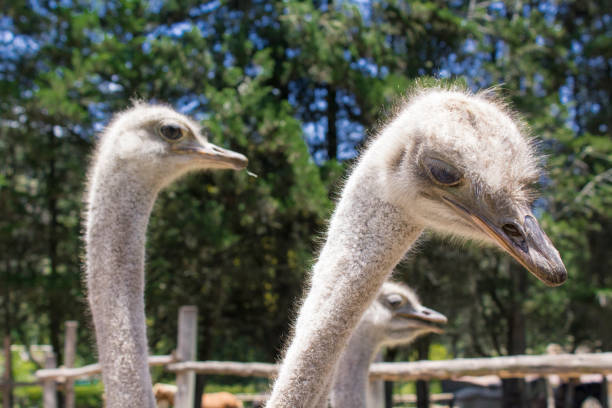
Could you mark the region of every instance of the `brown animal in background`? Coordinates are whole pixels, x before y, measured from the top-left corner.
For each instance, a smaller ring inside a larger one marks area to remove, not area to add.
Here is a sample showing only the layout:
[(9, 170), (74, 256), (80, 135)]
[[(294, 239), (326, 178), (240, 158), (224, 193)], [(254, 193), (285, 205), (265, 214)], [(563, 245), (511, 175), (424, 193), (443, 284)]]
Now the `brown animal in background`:
[[(228, 392), (219, 392), (215, 393), (207, 393), (202, 395), (201, 404), (201, 408), (243, 408), (243, 404), (242, 401), (232, 394)], [(153, 391), (158, 407), (166, 407), (170, 405), (174, 405), (174, 397), (177, 391), (176, 385), (157, 383), (153, 386)]]
[(228, 392), (218, 392), (216, 393), (207, 393), (202, 395), (201, 408), (243, 408), (243, 404), (242, 401), (232, 394)]

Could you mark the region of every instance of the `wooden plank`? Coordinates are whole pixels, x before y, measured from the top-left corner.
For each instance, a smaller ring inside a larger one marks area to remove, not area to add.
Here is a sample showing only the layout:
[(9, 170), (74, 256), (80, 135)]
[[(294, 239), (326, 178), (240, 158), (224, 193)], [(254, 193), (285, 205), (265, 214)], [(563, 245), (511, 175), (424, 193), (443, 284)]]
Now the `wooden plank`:
[[(402, 395), (393, 395), (393, 402), (396, 404), (404, 403), (408, 403), (415, 404), (417, 401), (417, 394), (404, 394)], [(452, 401), (454, 397), (454, 393), (441, 393), (437, 394), (430, 394), (430, 402), (445, 402)]]
[(549, 377), (545, 377), (546, 393), (546, 408), (555, 408), (555, 401), (554, 388)]
[(278, 367), (276, 364), (264, 363), (249, 363), (233, 362), (211, 361), (187, 361), (170, 364), (165, 368), (169, 371), (180, 373), (181, 372), (191, 371), (195, 373), (214, 375), (231, 375), (243, 377), (263, 377), (272, 378), (276, 376), (278, 372)]
[[(35, 375), (39, 380), (54, 379), (59, 382), (63, 382), (67, 379), (73, 379), (89, 377), (101, 373), (101, 368), (99, 362), (81, 367), (68, 369), (66, 368), (45, 369), (37, 370)], [(176, 361), (175, 355), (160, 355), (158, 356), (149, 356), (149, 366), (164, 366), (172, 363)]]
[[(437, 361), (424, 361), (401, 363), (376, 363), (371, 365), (370, 378), (398, 381), (407, 381), (419, 379), (449, 379), (466, 375), (473, 376), (496, 375), (502, 378), (521, 378), (530, 375), (544, 376), (554, 374), (573, 376), (592, 373), (612, 374), (612, 353), (599, 353), (595, 354), (573, 354), (530, 356), (516, 356), (485, 358), (461, 359)], [(174, 372), (189, 371), (205, 374), (230, 375), (248, 377), (263, 377), (272, 378), (276, 376), (278, 368), (275, 364), (208, 361), (204, 362), (189, 361), (176, 363), (168, 365), (167, 369)]]
[[(196, 359), (197, 331), (197, 307), (193, 306), (182, 306), (179, 310), (177, 349), (177, 357), (180, 361), (184, 361), (188, 362)], [(195, 373), (192, 371), (179, 371), (176, 375), (177, 392), (175, 396), (175, 408), (193, 408), (194, 404), (195, 382)]]
[(486, 358), (460, 359), (440, 361), (422, 361), (406, 363), (376, 363), (371, 366), (370, 378), (379, 378), (391, 380), (442, 379), (450, 379), (454, 377), (466, 375), (474, 376), (491, 375), (496, 375), (502, 378), (521, 378), (531, 375), (545, 376), (555, 374), (575, 377), (584, 374), (612, 374), (612, 353), (598, 353), (594, 354), (567, 354), (530, 356), (526, 355)]
[[(75, 360), (77, 335), (78, 321), (68, 321), (65, 323), (64, 366), (67, 368), (73, 368)], [(74, 380), (71, 378), (67, 378), (65, 384), (64, 390), (65, 400), (65, 408), (75, 408)]]
[[(57, 403), (56, 382), (52, 378), (48, 378), (43, 381), (43, 408), (57, 408)], [(56, 366), (56, 358), (54, 353), (51, 352), (46, 354), (45, 365), (45, 369), (54, 369)]]

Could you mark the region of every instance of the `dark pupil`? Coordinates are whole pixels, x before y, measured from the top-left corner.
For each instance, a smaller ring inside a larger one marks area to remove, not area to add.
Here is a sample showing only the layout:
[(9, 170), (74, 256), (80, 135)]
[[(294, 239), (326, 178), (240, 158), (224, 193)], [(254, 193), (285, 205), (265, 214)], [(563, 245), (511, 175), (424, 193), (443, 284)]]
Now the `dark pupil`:
[(432, 166), (430, 169), (431, 173), (436, 179), (439, 182), (443, 184), (453, 184), (459, 180), (459, 175), (454, 172), (441, 167), (436, 166)]
[(165, 138), (166, 138), (170, 140), (176, 140), (180, 139), (182, 135), (181, 128), (175, 125), (165, 125), (161, 127), (161, 132)]
[(401, 300), (397, 299), (391, 299), (393, 300), (389, 300), (390, 306), (394, 308), (398, 307), (401, 303)]

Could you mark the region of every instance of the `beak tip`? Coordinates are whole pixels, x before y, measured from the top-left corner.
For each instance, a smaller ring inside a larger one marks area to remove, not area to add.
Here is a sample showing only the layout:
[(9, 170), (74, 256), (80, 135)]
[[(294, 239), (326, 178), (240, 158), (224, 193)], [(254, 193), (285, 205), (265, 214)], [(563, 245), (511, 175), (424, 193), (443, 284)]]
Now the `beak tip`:
[(248, 158), (245, 156), (241, 154), (237, 153), (237, 156), (233, 162), (234, 168), (234, 170), (242, 170), (248, 167)]
[(549, 287), (556, 287), (562, 285), (568, 278), (568, 274), (567, 270), (562, 262), (561, 262), (556, 265), (549, 268), (536, 269), (533, 273), (536, 277)]
[(563, 267), (553, 271), (551, 275), (545, 282), (548, 286), (553, 287), (559, 286), (561, 285), (567, 280), (568, 276), (567, 270)]

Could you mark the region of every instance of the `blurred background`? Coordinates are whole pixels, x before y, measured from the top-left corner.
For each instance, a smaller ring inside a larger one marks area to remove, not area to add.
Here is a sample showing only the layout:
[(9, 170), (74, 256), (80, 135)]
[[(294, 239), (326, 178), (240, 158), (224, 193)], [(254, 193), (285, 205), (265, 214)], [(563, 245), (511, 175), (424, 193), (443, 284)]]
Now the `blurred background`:
[[(82, 199), (88, 158), (97, 136), (115, 112), (130, 106), (130, 99), (167, 103), (202, 122), (213, 142), (246, 154), (257, 179), (232, 172), (192, 175), (160, 194), (149, 225), (146, 300), (150, 354), (167, 354), (176, 347), (176, 315), (181, 304), (199, 307), (198, 360), (276, 361), (288, 336), (289, 325), (344, 176), (358, 152), (419, 77), (423, 83), (459, 83), (473, 90), (500, 85), (499, 91), (528, 122), (543, 154), (548, 175), (540, 180), (542, 196), (534, 205), (542, 224), (561, 253), (571, 277), (561, 288), (548, 289), (498, 250), (461, 245), (428, 235), (397, 269), (395, 277), (415, 287), (423, 303), (449, 316), (446, 334), (426, 337), (409, 348), (385, 352), (387, 361), (543, 353), (551, 342), (567, 350), (612, 351), (612, 92), (612, 5), (609, 0), (293, 1), (31, 1), (13, 0), (1, 3), (0, 28), (0, 333), (23, 345), (51, 344), (61, 363), (65, 320), (80, 321), (77, 366), (97, 361), (83, 286), (81, 224)], [(207, 389), (265, 391), (268, 382), (228, 377), (207, 377)], [(19, 360), (12, 375), (26, 381), (40, 362)], [(154, 381), (171, 380), (170, 374), (155, 369)], [(414, 384), (395, 384), (396, 392), (414, 390)], [(20, 389), (22, 402), (32, 397)], [(99, 399), (99, 383), (92, 392)]]

